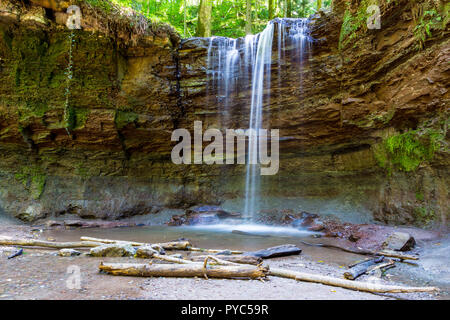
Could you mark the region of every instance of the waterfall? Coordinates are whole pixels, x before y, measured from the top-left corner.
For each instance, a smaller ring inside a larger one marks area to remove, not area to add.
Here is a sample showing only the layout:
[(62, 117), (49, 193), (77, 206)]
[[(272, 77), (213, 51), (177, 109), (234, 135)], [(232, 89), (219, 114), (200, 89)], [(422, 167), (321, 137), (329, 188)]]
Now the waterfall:
[(235, 89), (239, 73), (238, 68), (239, 70), (240, 55), (237, 46), (239, 39), (234, 39), (222, 37), (211, 37), (208, 48), (208, 72), (211, 78), (210, 86), (216, 88), (217, 95), (220, 106), (219, 110), (222, 115), (221, 120), (222, 127), (227, 127), (230, 116), (230, 111), (228, 108), (233, 98), (232, 94)]
[(252, 83), (251, 103), (248, 134), (248, 146), (246, 178), (244, 216), (248, 218), (252, 219), (259, 200), (259, 194), (260, 180), (258, 160), (258, 138), (259, 130), (262, 129), (262, 112), (264, 93), (265, 88), (270, 89), (270, 74), (274, 25), (271, 20), (265, 29), (259, 36), (253, 72)]
[[(249, 124), (246, 132), (248, 137), (245, 183), (245, 201), (243, 212), (246, 218), (253, 219), (255, 214), (259, 211), (260, 200), (260, 168), (258, 162), (258, 135), (263, 123), (263, 105), (270, 105), (270, 90), (273, 47), (273, 41), (277, 45), (278, 85), (278, 94), (281, 94), (281, 84), (282, 78), (292, 63), (299, 68), (299, 93), (302, 92), (304, 53), (309, 52), (311, 41), (308, 30), (308, 23), (307, 19), (278, 18), (269, 22), (264, 30), (256, 35), (248, 35), (244, 38), (234, 39), (222, 37), (212, 37), (209, 41), (207, 62), (209, 78), (208, 95), (215, 91), (223, 130), (227, 128), (232, 110), (229, 108), (240, 87), (245, 87), (251, 83), (251, 90)], [(290, 52), (291, 63), (286, 62), (286, 52)], [(274, 41), (275, 28), (277, 32), (276, 40)], [(243, 81), (248, 82), (244, 86)]]

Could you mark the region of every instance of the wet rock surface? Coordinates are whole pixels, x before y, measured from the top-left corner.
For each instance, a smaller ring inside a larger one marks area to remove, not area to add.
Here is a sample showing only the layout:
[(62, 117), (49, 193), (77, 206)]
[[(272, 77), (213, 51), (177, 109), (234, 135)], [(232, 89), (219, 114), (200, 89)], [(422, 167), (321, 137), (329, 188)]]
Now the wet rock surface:
[(383, 244), (385, 248), (398, 251), (408, 251), (415, 247), (416, 242), (415, 240), (410, 234), (402, 232), (394, 232), (389, 236)]
[(271, 258), (287, 256), (300, 254), (302, 250), (296, 246), (291, 244), (286, 244), (288, 245), (283, 245), (260, 250), (258, 251), (249, 252), (245, 252), (244, 255), (259, 257), (263, 259), (267, 259)]
[(167, 223), (169, 226), (192, 225), (209, 225), (218, 224), (223, 219), (235, 219), (240, 217), (240, 214), (236, 213), (231, 213), (224, 210), (220, 207), (216, 206), (204, 205), (199, 205), (187, 209), (183, 215), (176, 215), (172, 216), (171, 220)]
[(62, 249), (58, 251), (58, 255), (62, 257), (70, 257), (77, 256), (81, 255), (81, 252), (73, 249)]
[(122, 244), (119, 243), (115, 244), (107, 244), (92, 248), (89, 253), (91, 256), (98, 257), (131, 257), (135, 255), (136, 253), (136, 248), (129, 244)]

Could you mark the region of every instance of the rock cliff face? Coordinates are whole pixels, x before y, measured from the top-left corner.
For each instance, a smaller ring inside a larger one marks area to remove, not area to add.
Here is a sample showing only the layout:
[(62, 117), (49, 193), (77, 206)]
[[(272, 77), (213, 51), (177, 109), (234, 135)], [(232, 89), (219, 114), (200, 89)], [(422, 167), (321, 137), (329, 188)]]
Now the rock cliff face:
[[(82, 30), (71, 31), (65, 28), (67, 2), (34, 0), (24, 5), (2, 0), (0, 6), (0, 210), (27, 221), (52, 215), (75, 214), (87, 218), (116, 219), (134, 215), (156, 214), (164, 208), (185, 208), (198, 203), (218, 204), (239, 211), (243, 194), (245, 166), (239, 165), (174, 165), (170, 159), (172, 130), (176, 128), (192, 129), (194, 120), (202, 120), (204, 128), (220, 127), (221, 111), (217, 106), (219, 97), (206, 73), (208, 40), (199, 38), (181, 40), (169, 27), (153, 25), (131, 13), (114, 19), (83, 2), (79, 2), (83, 13)], [(280, 128), (280, 170), (278, 175), (263, 177), (261, 187), (264, 213), (275, 214), (284, 209), (313, 211), (322, 214), (333, 214), (346, 220), (365, 221), (375, 219), (386, 223), (427, 225), (434, 222), (446, 225), (449, 212), (448, 105), (449, 60), (450, 52), (447, 23), (448, 7), (439, 7), (435, 14), (443, 15), (443, 27), (433, 26), (425, 38), (419, 36), (424, 9), (413, 1), (381, 2), (381, 29), (367, 30), (360, 17), (367, 7), (366, 1), (334, 1), (332, 12), (322, 12), (311, 19), (310, 28), (314, 41), (309, 56), (300, 61), (293, 59), (294, 53), (287, 49), (284, 64), (276, 63), (275, 46), (271, 73), (279, 75), (271, 77), (270, 103), (264, 105), (264, 128)], [(232, 100), (230, 128), (248, 127), (250, 83), (238, 83)], [(68, 81), (67, 70), (72, 70), (74, 76)], [(74, 40), (70, 58), (70, 39)]]

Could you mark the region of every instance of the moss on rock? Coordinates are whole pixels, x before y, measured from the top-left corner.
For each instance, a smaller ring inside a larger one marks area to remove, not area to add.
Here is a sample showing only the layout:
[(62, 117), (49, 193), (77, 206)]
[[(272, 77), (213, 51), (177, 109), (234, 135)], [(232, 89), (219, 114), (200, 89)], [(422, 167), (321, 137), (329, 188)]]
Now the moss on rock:
[(432, 160), (436, 151), (440, 148), (440, 142), (443, 137), (441, 132), (430, 129), (427, 129), (422, 131), (416, 130), (412, 130), (399, 134), (393, 135), (387, 138), (380, 144), (373, 147), (373, 152), (379, 166), (387, 170), (389, 175), (393, 169), (408, 172), (416, 170), (422, 163)]
[(134, 113), (135, 112), (130, 112), (118, 110), (116, 113), (115, 120), (116, 127), (117, 129), (121, 129), (131, 123), (135, 123), (138, 119), (138, 114)]
[(36, 200), (39, 199), (44, 190), (47, 176), (44, 170), (40, 167), (36, 165), (31, 165), (29, 166), (25, 166), (20, 168), (20, 169), (14, 176), (16, 180), (23, 184), (25, 189), (29, 190), (32, 198)]

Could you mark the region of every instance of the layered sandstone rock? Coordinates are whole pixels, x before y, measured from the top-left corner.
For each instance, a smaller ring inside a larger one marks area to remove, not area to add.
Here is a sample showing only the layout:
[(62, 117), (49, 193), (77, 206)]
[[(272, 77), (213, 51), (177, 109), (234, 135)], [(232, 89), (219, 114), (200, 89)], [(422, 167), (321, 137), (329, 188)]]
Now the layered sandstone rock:
[[(0, 210), (28, 221), (51, 215), (74, 214), (87, 218), (117, 219), (139, 214), (157, 214), (162, 208), (185, 208), (199, 204), (222, 204), (237, 212), (244, 192), (244, 166), (174, 165), (170, 159), (170, 152), (175, 143), (169, 140), (174, 128), (192, 129), (194, 120), (203, 120), (204, 129), (221, 126), (221, 111), (218, 107), (218, 96), (206, 73), (208, 40), (199, 38), (181, 40), (170, 28), (151, 24), (139, 17), (128, 15), (119, 19), (103, 16), (101, 12), (80, 2), (83, 14), (82, 30), (74, 30), (73, 61), (73, 77), (69, 85), (69, 107), (66, 106), (67, 69), (69, 62), (70, 32), (64, 25), (67, 18), (63, 1), (34, 1), (25, 6), (2, 0), (0, 22)], [(353, 1), (349, 7), (346, 1), (335, 1), (333, 12), (322, 12), (311, 19), (311, 34), (316, 40), (300, 68), (288, 49), (283, 66), (277, 63), (274, 45), (273, 73), (270, 94), (270, 104), (264, 105), (264, 127), (281, 129), (280, 173), (262, 179), (263, 209), (290, 208), (340, 216), (345, 219), (366, 221), (374, 218), (388, 223), (416, 223), (420, 225), (436, 220), (445, 224), (448, 213), (449, 166), (447, 129), (448, 121), (448, 60), (450, 53), (447, 29), (435, 30), (420, 50), (415, 34), (414, 8), (407, 0), (382, 5), (382, 29), (365, 31), (363, 26), (353, 34), (342, 37), (343, 16), (361, 11), (364, 1)], [(437, 143), (431, 155), (412, 168), (392, 163), (386, 141), (412, 129), (414, 138), (427, 149), (430, 142)], [(232, 100), (230, 128), (248, 127), (250, 83), (240, 83)], [(134, 28), (126, 22), (134, 18)], [(68, 129), (67, 113), (71, 121)]]

